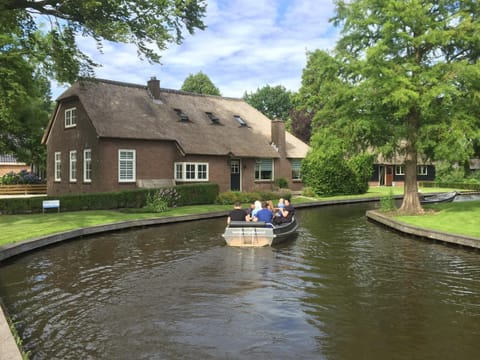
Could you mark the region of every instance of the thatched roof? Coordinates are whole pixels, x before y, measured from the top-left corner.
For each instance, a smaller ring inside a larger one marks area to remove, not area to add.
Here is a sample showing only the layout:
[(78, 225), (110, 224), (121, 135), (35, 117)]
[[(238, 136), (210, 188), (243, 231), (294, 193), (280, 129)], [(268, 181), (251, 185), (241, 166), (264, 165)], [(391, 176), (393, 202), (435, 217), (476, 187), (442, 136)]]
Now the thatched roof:
[[(181, 150), (186, 154), (225, 155), (244, 157), (279, 157), (279, 153), (271, 145), (271, 120), (242, 100), (215, 96), (206, 96), (161, 88), (158, 99), (153, 98), (146, 86), (136, 85), (96, 79), (85, 79), (77, 82), (57, 99), (59, 103), (63, 100), (78, 97), (88, 115), (99, 137), (156, 140), (167, 140), (176, 141)], [(286, 137), (288, 158), (304, 158), (308, 150), (308, 145), (287, 132)], [(240, 116), (248, 126), (241, 126), (234, 116)], [(43, 140), (47, 138), (50, 125)], [(184, 114), (188, 119), (180, 119)]]

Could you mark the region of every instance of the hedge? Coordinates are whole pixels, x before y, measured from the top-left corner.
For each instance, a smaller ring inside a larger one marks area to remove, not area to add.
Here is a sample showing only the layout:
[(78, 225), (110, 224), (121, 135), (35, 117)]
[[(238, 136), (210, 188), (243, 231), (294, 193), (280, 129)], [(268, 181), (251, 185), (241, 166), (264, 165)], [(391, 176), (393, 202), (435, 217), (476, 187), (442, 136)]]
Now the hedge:
[(219, 192), (218, 184), (198, 184), (180, 185), (167, 188), (155, 189), (137, 189), (114, 192), (54, 196), (45, 196), (22, 198), (8, 198), (0, 199), (0, 214), (6, 214), (37, 213), (42, 212), (42, 201), (47, 200), (60, 200), (60, 211), (98, 210), (102, 210), (126, 208), (140, 208), (145, 206), (147, 197), (150, 194), (158, 191), (173, 190), (177, 195), (174, 203), (169, 204), (172, 206), (184, 206), (189, 205), (214, 204)]

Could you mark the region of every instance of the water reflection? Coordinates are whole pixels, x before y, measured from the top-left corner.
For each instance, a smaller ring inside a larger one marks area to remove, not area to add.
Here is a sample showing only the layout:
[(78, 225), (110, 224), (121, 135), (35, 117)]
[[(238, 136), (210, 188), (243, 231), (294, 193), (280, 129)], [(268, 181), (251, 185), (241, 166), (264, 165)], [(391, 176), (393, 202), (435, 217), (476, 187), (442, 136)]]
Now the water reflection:
[(225, 219), (171, 225), (111, 234), (70, 242), (21, 257), (2, 266), (0, 276), (0, 293), (33, 359), (273, 359), (396, 359), (477, 358), (480, 332), (480, 293), (478, 252), (405, 238), (365, 221), (365, 210), (376, 205), (360, 204), (299, 211), (300, 232), (296, 240), (276, 248), (226, 248), (221, 237)]

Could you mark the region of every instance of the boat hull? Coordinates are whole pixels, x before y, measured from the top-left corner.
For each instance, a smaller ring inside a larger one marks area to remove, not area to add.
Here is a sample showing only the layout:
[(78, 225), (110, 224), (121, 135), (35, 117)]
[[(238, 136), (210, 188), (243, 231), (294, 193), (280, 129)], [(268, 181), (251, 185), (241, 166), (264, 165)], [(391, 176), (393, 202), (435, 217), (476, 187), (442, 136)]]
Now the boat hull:
[(420, 203), (423, 204), (430, 204), (439, 203), (452, 202), (455, 198), (457, 194), (457, 192), (451, 192), (447, 193), (443, 193), (441, 194), (422, 196), (424, 197), (420, 199)]
[(263, 223), (241, 222), (232, 222), (225, 230), (223, 236), (228, 246), (249, 247), (257, 247), (272, 246), (282, 242), (291, 238), (295, 235), (298, 226), (295, 217), (291, 222), (279, 225), (275, 225)]

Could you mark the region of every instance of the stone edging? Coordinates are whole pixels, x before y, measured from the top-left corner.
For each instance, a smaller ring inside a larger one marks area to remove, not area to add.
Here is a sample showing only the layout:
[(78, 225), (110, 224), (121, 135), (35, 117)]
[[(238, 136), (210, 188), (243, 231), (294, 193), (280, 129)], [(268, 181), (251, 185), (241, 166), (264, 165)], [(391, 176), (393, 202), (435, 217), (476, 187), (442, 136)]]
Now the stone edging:
[(476, 249), (480, 249), (480, 239), (473, 237), (464, 235), (454, 234), (413, 226), (393, 219), (375, 210), (369, 210), (366, 214), (368, 219), (386, 226), (402, 233), (419, 237), (443, 242), (453, 244), (470, 247)]

